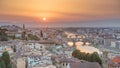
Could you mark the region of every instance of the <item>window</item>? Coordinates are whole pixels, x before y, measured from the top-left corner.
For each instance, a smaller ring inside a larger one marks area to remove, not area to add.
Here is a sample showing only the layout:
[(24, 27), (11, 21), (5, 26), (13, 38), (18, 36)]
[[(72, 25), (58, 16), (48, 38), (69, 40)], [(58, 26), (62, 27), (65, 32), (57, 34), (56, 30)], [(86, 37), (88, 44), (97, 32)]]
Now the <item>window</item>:
[(42, 49), (42, 46), (41, 47)]
[(64, 64), (63, 65), (64, 67)]
[(66, 67), (68, 65), (66, 62)]

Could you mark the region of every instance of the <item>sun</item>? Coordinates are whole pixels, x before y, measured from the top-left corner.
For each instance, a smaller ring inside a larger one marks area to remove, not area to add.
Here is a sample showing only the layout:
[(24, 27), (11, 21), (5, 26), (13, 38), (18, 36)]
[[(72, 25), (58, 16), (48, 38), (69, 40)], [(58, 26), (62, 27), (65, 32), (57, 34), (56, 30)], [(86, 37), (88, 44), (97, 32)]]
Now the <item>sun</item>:
[(46, 21), (46, 17), (43, 17), (42, 20), (45, 21)]

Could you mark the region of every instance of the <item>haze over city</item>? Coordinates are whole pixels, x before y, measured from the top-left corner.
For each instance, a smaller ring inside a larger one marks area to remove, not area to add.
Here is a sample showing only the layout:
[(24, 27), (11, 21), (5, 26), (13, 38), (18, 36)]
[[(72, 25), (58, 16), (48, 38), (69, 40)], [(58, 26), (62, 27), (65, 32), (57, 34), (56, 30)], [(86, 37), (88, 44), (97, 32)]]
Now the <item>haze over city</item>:
[(120, 0), (0, 0), (0, 68), (120, 68)]
[[(45, 27), (43, 26), (52, 27), (87, 27), (120, 27), (120, 0), (0, 0), (0, 25), (4, 25), (11, 24), (19, 25), (26, 24), (26, 26), (31, 27)], [(45, 16), (46, 20), (42, 20)]]

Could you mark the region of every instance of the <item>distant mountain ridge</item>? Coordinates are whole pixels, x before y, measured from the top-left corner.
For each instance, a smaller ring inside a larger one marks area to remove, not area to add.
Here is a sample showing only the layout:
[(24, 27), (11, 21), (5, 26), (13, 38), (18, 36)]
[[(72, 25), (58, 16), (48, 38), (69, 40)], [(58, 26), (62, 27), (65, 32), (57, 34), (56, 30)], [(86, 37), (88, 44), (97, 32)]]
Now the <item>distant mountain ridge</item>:
[(15, 25), (4, 25), (6, 26), (1, 26), (0, 28), (9, 30), (10, 31), (17, 31), (23, 28), (20, 27)]

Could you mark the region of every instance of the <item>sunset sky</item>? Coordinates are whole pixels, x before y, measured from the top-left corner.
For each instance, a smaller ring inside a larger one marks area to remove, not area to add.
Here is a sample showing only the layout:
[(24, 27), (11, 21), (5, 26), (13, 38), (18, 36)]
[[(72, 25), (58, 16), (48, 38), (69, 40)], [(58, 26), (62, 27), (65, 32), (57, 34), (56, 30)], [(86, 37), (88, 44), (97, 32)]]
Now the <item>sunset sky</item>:
[[(27, 26), (38, 27), (44, 26), (53, 27), (59, 26), (62, 27), (62, 26), (69, 27), (73, 26), (74, 27), (120, 27), (120, 0), (0, 0), (0, 25), (9, 24), (14, 24), (19, 25), (26, 24)], [(46, 20), (44, 21), (41, 19), (46, 18)]]

